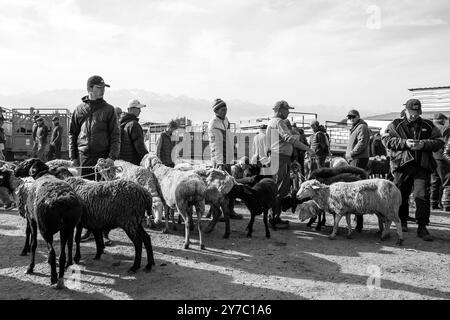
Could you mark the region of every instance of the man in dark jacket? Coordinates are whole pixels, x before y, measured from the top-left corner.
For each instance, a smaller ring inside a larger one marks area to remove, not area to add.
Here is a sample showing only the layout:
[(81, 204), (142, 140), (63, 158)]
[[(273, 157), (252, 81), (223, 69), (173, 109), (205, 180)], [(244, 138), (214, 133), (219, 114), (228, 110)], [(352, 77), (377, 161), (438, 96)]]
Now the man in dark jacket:
[(61, 153), (62, 139), (63, 129), (61, 125), (59, 123), (59, 118), (55, 116), (52, 120), (54, 126), (52, 131), (52, 135), (50, 141), (50, 146), (48, 156), (48, 160), (59, 159), (61, 159)]
[[(349, 141), (347, 146), (346, 157), (349, 162), (351, 166), (357, 167), (362, 169), (366, 169), (369, 161), (369, 151), (370, 131), (366, 122), (360, 118), (360, 113), (356, 110), (352, 110), (348, 112), (347, 118), (352, 124), (350, 131)], [(356, 227), (356, 231), (361, 232), (363, 228), (363, 215), (357, 215), (356, 217), (357, 223)]]
[(36, 158), (37, 156), (38, 143), (36, 139), (36, 134), (38, 125), (37, 124), (37, 119), (41, 116), (37, 115), (34, 115), (33, 117), (32, 136), (32, 143), (33, 141), (31, 155), (32, 158)]
[(172, 143), (171, 139), (173, 131), (177, 129), (177, 122), (173, 120), (169, 122), (165, 131), (161, 133), (157, 140), (157, 149), (156, 153), (158, 157), (164, 165), (173, 168), (175, 165), (172, 156), (173, 143)]
[(430, 176), (436, 167), (436, 163), (431, 152), (435, 152), (443, 148), (444, 142), (440, 139), (441, 134), (438, 128), (435, 127), (431, 121), (419, 117), (422, 113), (420, 100), (412, 99), (406, 103), (406, 117), (401, 119), (397, 119), (388, 125), (386, 133), (382, 138), (385, 145), (390, 151), (391, 157), (391, 170), (394, 176), (394, 182), (400, 190), (402, 194), (402, 204), (399, 211), (403, 231), (408, 232), (407, 224), (409, 213), (409, 197), (412, 191), (414, 193), (416, 208), (415, 218), (419, 226), (417, 230), (418, 236), (427, 242), (433, 240), (426, 227), (429, 223), (430, 211)]
[[(81, 166), (81, 175), (87, 179), (96, 180), (95, 172), (93, 168), (96, 165), (99, 158), (105, 158), (108, 165), (114, 166), (114, 160), (118, 158), (120, 150), (120, 135), (117, 117), (113, 106), (107, 103), (103, 98), (105, 87), (109, 87), (100, 76), (91, 76), (87, 82), (87, 87), (88, 95), (82, 98), (82, 103), (76, 107), (71, 120), (69, 131), (69, 149), (70, 157), (75, 167)], [(85, 240), (91, 239), (89, 231), (81, 238)], [(105, 245), (111, 244), (110, 240), (106, 237)]]
[[(441, 199), (444, 210), (448, 212), (450, 211), (450, 166), (444, 158), (443, 155), (443, 148), (437, 152), (433, 152), (433, 156), (437, 165), (435, 170), (431, 176), (430, 197), (432, 209), (440, 209)], [(448, 140), (450, 133), (450, 127), (445, 123), (448, 119), (443, 113), (438, 113), (433, 116), (433, 124), (440, 130), (444, 143)]]
[(120, 120), (120, 128), (121, 142), (119, 158), (125, 161), (127, 161), (136, 165), (140, 165), (141, 160), (148, 152), (145, 146), (143, 131), (138, 118), (141, 112), (141, 109), (147, 106), (142, 104), (136, 98), (128, 102), (128, 112), (121, 115)]
[(315, 169), (325, 167), (326, 158), (329, 154), (329, 144), (327, 141), (326, 131), (324, 127), (319, 125), (321, 124), (317, 120), (311, 121), (311, 129), (314, 131), (310, 138), (310, 143), (311, 149), (316, 153), (315, 160), (315, 166), (310, 167), (310, 172)]

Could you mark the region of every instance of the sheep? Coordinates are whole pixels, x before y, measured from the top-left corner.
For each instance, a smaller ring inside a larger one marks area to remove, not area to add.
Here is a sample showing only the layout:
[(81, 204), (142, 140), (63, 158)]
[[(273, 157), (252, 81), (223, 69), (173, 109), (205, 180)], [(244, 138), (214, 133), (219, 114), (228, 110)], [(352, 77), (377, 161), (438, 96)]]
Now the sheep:
[(198, 219), (198, 225), (200, 248), (205, 249), (202, 239), (201, 218), (205, 210), (205, 200), (206, 186), (202, 179), (199, 175), (189, 171), (181, 171), (163, 165), (157, 157), (148, 155), (150, 156), (144, 159), (144, 164), (149, 166), (155, 175), (160, 187), (162, 197), (166, 204), (166, 221), (166, 230), (168, 230), (168, 226), (169, 212), (168, 207), (173, 208), (177, 208), (185, 223), (185, 237), (184, 248), (188, 250), (190, 242), (190, 231), (189, 224), (192, 219), (192, 209), (195, 207)]
[(330, 161), (330, 168), (348, 167), (349, 165), (346, 159), (345, 159), (341, 157), (333, 157)]
[(76, 246), (75, 262), (78, 264), (81, 258), (80, 247), (80, 241), (82, 229), (86, 228), (92, 231), (94, 235), (96, 243), (96, 254), (94, 260), (100, 259), (104, 249), (102, 231), (117, 228), (123, 229), (132, 242), (135, 248), (135, 256), (133, 265), (127, 272), (134, 273), (141, 267), (142, 243), (144, 243), (147, 253), (147, 258), (148, 262), (144, 271), (151, 271), (152, 266), (155, 265), (151, 241), (150, 237), (144, 229), (142, 223), (145, 218), (145, 211), (151, 213), (152, 207), (152, 201), (151, 194), (141, 186), (134, 182), (125, 180), (101, 181), (92, 181), (77, 177), (68, 177), (65, 180), (81, 198), (85, 207), (85, 211), (77, 227), (75, 238)]
[(230, 200), (228, 194), (236, 183), (234, 178), (232, 177), (224, 171), (216, 169), (198, 169), (193, 171), (193, 173), (198, 174), (203, 180), (206, 186), (205, 203), (210, 204), (213, 215), (213, 218), (205, 230), (205, 234), (212, 232), (220, 216), (222, 210), (225, 220), (225, 232), (222, 238), (229, 238), (230, 234), (229, 203)]
[[(36, 180), (28, 187), (17, 187), (18, 195), (19, 213), (27, 218), (26, 243), (22, 254), (27, 254), (30, 236), (31, 234), (31, 261), (27, 271), (28, 274), (33, 274), (35, 263), (35, 255), (37, 244), (37, 230), (38, 228), (47, 245), (49, 252), (48, 262), (51, 268), (51, 285), (57, 284), (56, 289), (64, 288), (64, 273), (65, 269), (72, 265), (72, 252), (74, 229), (79, 222), (83, 212), (83, 207), (81, 199), (66, 182), (58, 179), (48, 172), (48, 167), (40, 159), (30, 159), (24, 161), (18, 165), (14, 172), (14, 177), (22, 177), (31, 176)], [(53, 247), (53, 235), (60, 231), (61, 250), (59, 258), (59, 275), (56, 271), (56, 258), (55, 251)], [(68, 250), (68, 259), (66, 262), (65, 248), (67, 244)]]
[(242, 199), (249, 210), (251, 214), (251, 218), (247, 226), (246, 230), (248, 230), (247, 237), (252, 237), (253, 227), (255, 216), (263, 213), (263, 219), (265, 227), (266, 238), (270, 238), (270, 232), (268, 226), (268, 211), (274, 207), (276, 203), (277, 185), (273, 179), (268, 178), (264, 178), (252, 187), (241, 184), (236, 184), (230, 192), (230, 196)]
[(316, 180), (305, 181), (296, 195), (299, 200), (311, 199), (315, 201), (322, 210), (335, 214), (334, 225), (330, 239), (335, 239), (340, 220), (344, 215), (347, 221), (348, 227), (347, 237), (350, 238), (352, 233), (350, 217), (350, 214), (362, 215), (365, 214), (377, 214), (380, 225), (383, 221), (385, 228), (381, 236), (381, 240), (387, 239), (390, 235), (390, 226), (393, 221), (396, 225), (398, 236), (397, 244), (401, 245), (403, 241), (402, 230), (398, 213), (402, 200), (401, 192), (392, 182), (381, 179), (375, 179), (371, 180), (363, 180), (349, 183), (343, 182), (335, 183), (329, 186), (322, 184)]
[[(152, 208), (153, 215), (159, 219), (155, 218), (155, 223), (160, 223), (159, 218), (163, 215), (164, 206), (163, 199), (161, 199), (156, 179), (153, 172), (141, 166), (137, 166), (126, 161), (120, 160), (114, 160), (114, 167), (121, 169), (119, 170), (101, 170), (103, 177), (107, 180), (119, 179), (133, 181), (144, 187), (146, 190), (150, 192), (153, 201)], [(106, 163), (99, 158), (98, 164), (101, 169), (106, 169)], [(149, 218), (149, 224), (154, 227), (153, 221)]]

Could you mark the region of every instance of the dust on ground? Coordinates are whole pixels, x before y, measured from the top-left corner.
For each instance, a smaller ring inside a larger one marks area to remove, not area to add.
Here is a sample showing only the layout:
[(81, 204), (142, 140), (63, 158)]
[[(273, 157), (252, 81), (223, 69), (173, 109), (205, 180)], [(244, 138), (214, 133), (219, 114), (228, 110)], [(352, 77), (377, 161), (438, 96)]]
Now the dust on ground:
[[(134, 259), (134, 247), (123, 231), (116, 229), (109, 234), (115, 245), (107, 248), (100, 261), (94, 261), (95, 242), (81, 243), (82, 260), (79, 266), (71, 266), (66, 273), (66, 289), (56, 290), (50, 286), (49, 268), (46, 244), (40, 236), (36, 256), (36, 266), (34, 275), (25, 274), (30, 257), (19, 256), (24, 244), (25, 220), (18, 216), (17, 211), (0, 211), (0, 299), (276, 299), (450, 299), (450, 213), (433, 211), (429, 229), (435, 238), (435, 242), (425, 242), (416, 236), (416, 225), (411, 225), (409, 233), (405, 233), (405, 241), (402, 247), (396, 246), (395, 225), (391, 230), (391, 239), (381, 242), (377, 233), (378, 224), (375, 216), (365, 216), (363, 233), (355, 233), (353, 239), (346, 239), (345, 221), (341, 225), (336, 241), (330, 241), (327, 236), (331, 231), (332, 216), (327, 216), (327, 227), (320, 232), (308, 228), (293, 215), (283, 214), (283, 218), (290, 220), (290, 228), (286, 230), (271, 231), (271, 239), (266, 239), (261, 216), (256, 218), (252, 240), (246, 237), (245, 228), (249, 220), (249, 213), (243, 206), (237, 206), (236, 211), (244, 215), (244, 220), (231, 220), (231, 237), (223, 240), (224, 223), (219, 223), (211, 234), (203, 235), (207, 250), (199, 250), (197, 230), (193, 232), (191, 250), (183, 250), (184, 226), (180, 225), (170, 234), (162, 234), (160, 230), (147, 229), (152, 241), (156, 264), (150, 273), (145, 273), (142, 269), (132, 276), (127, 273)], [(143, 249), (142, 267), (146, 265), (146, 255)], [(59, 254), (59, 241), (55, 240), (57, 257)], [(202, 226), (208, 225), (206, 218)]]

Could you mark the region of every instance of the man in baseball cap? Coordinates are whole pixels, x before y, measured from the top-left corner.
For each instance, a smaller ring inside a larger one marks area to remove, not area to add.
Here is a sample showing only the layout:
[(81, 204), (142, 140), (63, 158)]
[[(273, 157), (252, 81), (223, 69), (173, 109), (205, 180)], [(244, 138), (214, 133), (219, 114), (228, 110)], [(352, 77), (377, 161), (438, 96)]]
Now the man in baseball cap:
[[(399, 217), (401, 221), (401, 227), (403, 232), (408, 232), (408, 221), (414, 220), (418, 225), (417, 232), (417, 236), (425, 241), (430, 241), (434, 240), (427, 229), (430, 219), (430, 178), (431, 174), (436, 168), (436, 164), (432, 153), (440, 150), (444, 145), (440, 131), (430, 120), (421, 118), (421, 102), (416, 99), (411, 99), (406, 102), (405, 107), (405, 117), (396, 119), (387, 126), (386, 134), (382, 136), (383, 143), (391, 153), (391, 168), (394, 178), (394, 182), (400, 191), (402, 196), (402, 203), (399, 210)], [(415, 215), (415, 219), (409, 218), (409, 197), (413, 192), (416, 206)]]
[(97, 75), (94, 75), (89, 78), (87, 82), (87, 87), (88, 89), (94, 87), (92, 86), (105, 87), (110, 87), (110, 85), (106, 84), (102, 77)]
[(122, 113), (119, 121), (121, 141), (119, 159), (121, 159), (139, 166), (142, 159), (148, 152), (145, 146), (143, 131), (141, 126), (139, 123), (139, 117), (142, 108), (147, 107), (137, 99), (133, 99), (128, 102), (128, 112)]

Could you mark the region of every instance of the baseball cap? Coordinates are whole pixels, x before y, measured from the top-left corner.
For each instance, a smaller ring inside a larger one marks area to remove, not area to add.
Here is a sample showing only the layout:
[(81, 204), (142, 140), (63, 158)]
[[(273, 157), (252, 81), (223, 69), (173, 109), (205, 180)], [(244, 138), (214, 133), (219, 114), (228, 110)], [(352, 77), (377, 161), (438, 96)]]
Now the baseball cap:
[(142, 104), (141, 104), (139, 100), (137, 99), (133, 99), (128, 102), (128, 108), (143, 108), (147, 106)]
[(87, 87), (90, 88), (94, 86), (94, 85), (106, 87), (110, 87), (110, 85), (106, 84), (105, 83), (102, 77), (98, 76), (99, 75), (94, 75), (89, 78), (87, 82)]
[(294, 107), (290, 107), (288, 103), (286, 101), (282, 100), (277, 102), (276, 103), (273, 109), (274, 111), (278, 111), (283, 108), (286, 109), (295, 109)]
[(419, 111), (419, 115), (420, 114), (422, 113), (421, 104), (420, 100), (416, 99), (411, 99), (406, 102), (405, 107), (408, 110), (412, 110)]
[(44, 121), (44, 118), (40, 117), (39, 117), (35, 120), (38, 121)]
[(52, 118), (52, 121), (59, 121), (59, 118), (55, 116), (55, 117)]
[(360, 117), (360, 115), (358, 111), (356, 110), (350, 110), (347, 115), (348, 118), (348, 116), (355, 117)]
[(263, 124), (259, 126), (259, 130), (260, 129), (264, 130), (267, 129), (268, 126), (265, 124)]

